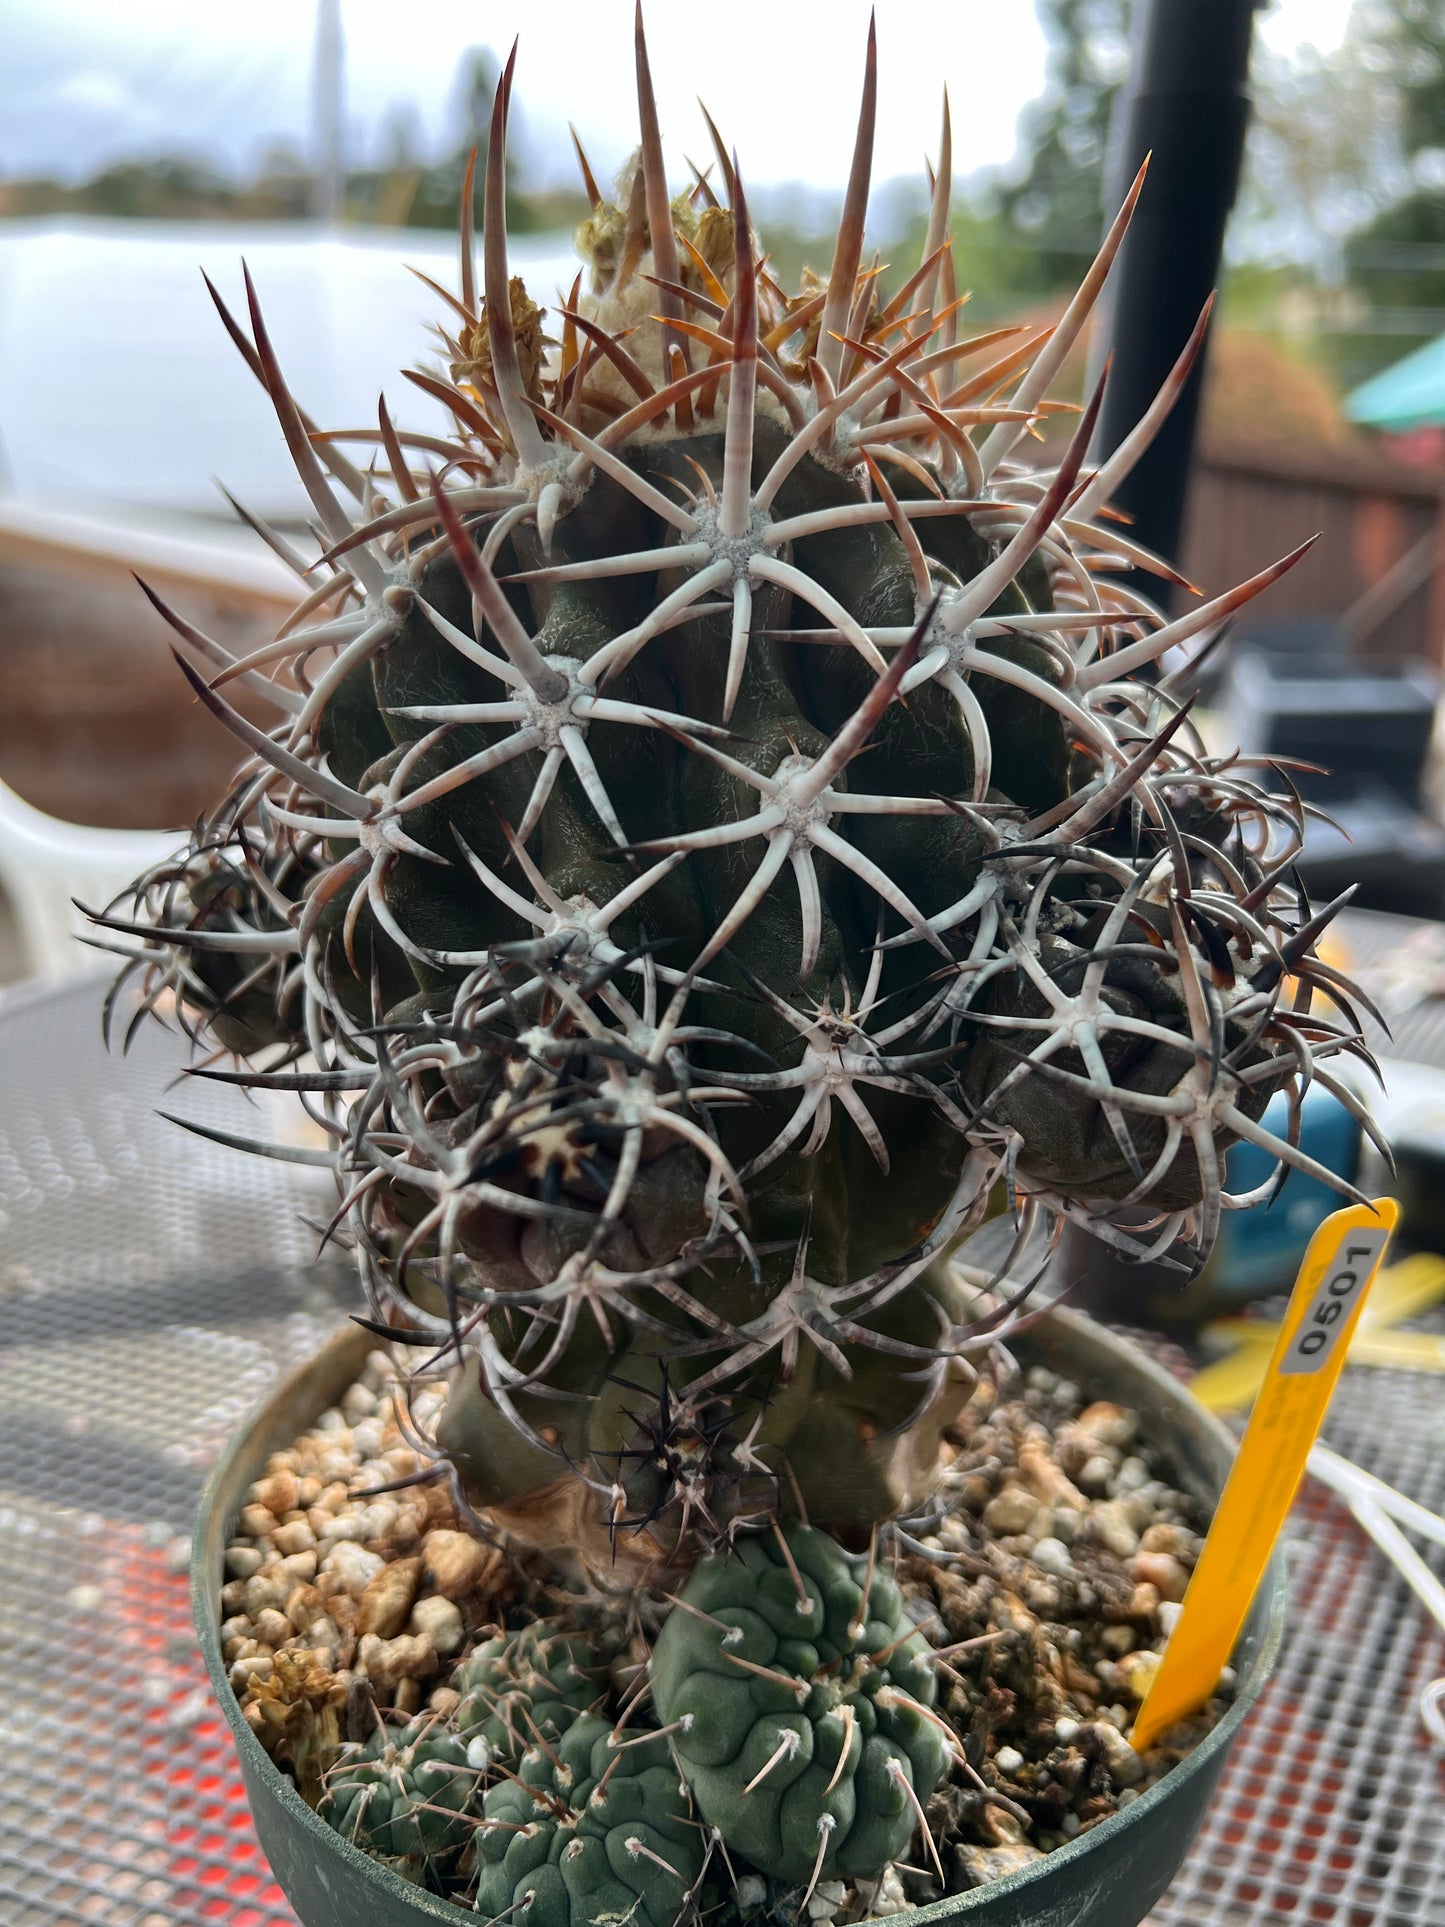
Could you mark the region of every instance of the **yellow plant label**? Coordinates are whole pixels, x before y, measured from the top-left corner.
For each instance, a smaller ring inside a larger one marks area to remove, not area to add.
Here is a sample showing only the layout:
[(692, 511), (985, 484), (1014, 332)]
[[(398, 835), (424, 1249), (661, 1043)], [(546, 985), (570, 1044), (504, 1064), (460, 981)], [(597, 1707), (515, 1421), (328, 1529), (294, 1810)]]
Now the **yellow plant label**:
[(1297, 1277), (1268, 1368), (1166, 1650), (1129, 1736), (1136, 1750), (1144, 1750), (1175, 1723), (1198, 1710), (1212, 1694), (1237, 1639), (1299, 1485), (1349, 1347), (1349, 1341), (1399, 1213), (1395, 1200), (1384, 1198), (1333, 1213), (1314, 1233)]

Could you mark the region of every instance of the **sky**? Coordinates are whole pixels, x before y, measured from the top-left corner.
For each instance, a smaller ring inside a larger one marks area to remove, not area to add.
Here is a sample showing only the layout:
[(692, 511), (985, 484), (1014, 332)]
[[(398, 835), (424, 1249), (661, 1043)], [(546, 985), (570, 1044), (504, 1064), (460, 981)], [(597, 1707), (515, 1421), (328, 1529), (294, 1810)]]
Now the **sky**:
[[(0, 0), (0, 177), (43, 173), (76, 180), (121, 157), (181, 151), (247, 172), (274, 140), (307, 145), (314, 10), (307, 0), (256, 0), (213, 8), (200, 0)], [(565, 122), (573, 121), (600, 177), (619, 168), (632, 141), (632, 0), (530, 0), (429, 0), (407, 9), (390, 0), (343, 0), (348, 151), (353, 162), (377, 158), (398, 121), (406, 121), (423, 154), (455, 144), (457, 66), (468, 49), (482, 43), (501, 55), (520, 34), (515, 103), (526, 174), (573, 180)], [(731, 0), (717, 9), (652, 0), (647, 10), (650, 55), (668, 153), (678, 175), (682, 155), (705, 161), (710, 147), (694, 101), (698, 93), (743, 157), (744, 177), (762, 186), (794, 180), (831, 193), (846, 178), (870, 7), (867, 0), (787, 7), (774, 0)], [(880, 88), (875, 180), (919, 172), (924, 155), (935, 151), (942, 85), (953, 100), (956, 171), (961, 175), (1010, 159), (1019, 110), (1042, 86), (1045, 42), (1027, 0), (877, 0)], [(1267, 44), (1286, 53), (1308, 39), (1325, 50), (1343, 35), (1351, 0), (1277, 0), (1259, 29)], [(408, 20), (426, 23), (424, 33), (398, 30)]]

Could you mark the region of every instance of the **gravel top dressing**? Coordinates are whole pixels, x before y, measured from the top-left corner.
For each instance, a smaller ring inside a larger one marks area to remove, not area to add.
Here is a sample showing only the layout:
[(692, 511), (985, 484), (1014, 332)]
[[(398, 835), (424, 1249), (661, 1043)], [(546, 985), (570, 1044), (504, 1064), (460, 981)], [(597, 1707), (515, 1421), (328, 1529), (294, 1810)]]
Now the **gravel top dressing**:
[[(446, 1387), (426, 1387), (398, 1411), (389, 1362), (377, 1352), (336, 1408), (272, 1460), (251, 1491), (226, 1556), (222, 1648), (245, 1716), (273, 1758), (333, 1825), (423, 1886), (471, 1908), (517, 1834), (539, 1830), (502, 1809), (561, 1807), (571, 1849), (590, 1850), (580, 1819), (556, 1793), (574, 1771), (557, 1751), (577, 1720), (606, 1739), (642, 1810), (678, 1804), (671, 1855), (634, 1834), (631, 1857), (652, 1871), (642, 1910), (649, 1918), (674, 1882), (709, 1915), (845, 1921), (891, 1913), (982, 1884), (1062, 1845), (1137, 1798), (1197, 1742), (1225, 1709), (1223, 1696), (1141, 1756), (1125, 1737), (1179, 1610), (1207, 1521), (1200, 1503), (1161, 1478), (1134, 1410), (1084, 1399), (1076, 1386), (1041, 1368), (974, 1392), (930, 1513), (855, 1549), (898, 1582), (908, 1625), (931, 1650), (937, 1691), (926, 1717), (946, 1738), (947, 1763), (907, 1851), (876, 1880), (826, 1878), (788, 1884), (700, 1849), (706, 1829), (691, 1818), (651, 1697), (648, 1657), (680, 1575), (632, 1598), (568, 1589), (535, 1553), (478, 1538), (411, 1439), (433, 1419)], [(772, 1770), (792, 1770), (786, 1730)]]

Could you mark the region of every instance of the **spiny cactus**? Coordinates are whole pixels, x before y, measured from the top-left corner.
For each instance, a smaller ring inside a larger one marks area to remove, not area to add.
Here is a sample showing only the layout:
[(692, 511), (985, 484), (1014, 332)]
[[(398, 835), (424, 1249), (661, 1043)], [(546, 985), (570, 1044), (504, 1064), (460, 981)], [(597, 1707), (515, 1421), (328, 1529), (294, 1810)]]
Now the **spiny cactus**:
[[(802, 1506), (817, 1524), (862, 1529), (923, 1499), (978, 1350), (1008, 1326), (1027, 1276), (985, 1316), (942, 1275), (949, 1248), (992, 1209), (1013, 1212), (1020, 1255), (1042, 1223), (1073, 1219), (1128, 1249), (1209, 1248), (1221, 1213), (1269, 1194), (1226, 1195), (1221, 1154), (1236, 1134), (1338, 1185), (1297, 1149), (1300, 1095), (1313, 1077), (1358, 1110), (1328, 1062), (1360, 1047), (1346, 986), (1312, 948), (1325, 922), (1289, 883), (1303, 808), (1202, 747), (1171, 680), (1140, 680), (1173, 646), (1210, 635), (1296, 557), (1168, 622), (1132, 585), (1138, 567), (1178, 580), (1130, 539), (1109, 499), (1181, 388), (1203, 329), (1135, 433), (1100, 463), (1089, 456), (1097, 393), (1065, 446), (1019, 460), (1118, 251), (1142, 177), (1058, 324), (964, 335), (949, 238), (948, 117), (919, 264), (877, 272), (862, 259), (876, 82), (872, 36), (853, 169), (829, 274), (791, 295), (769, 273), (731, 154), (672, 197), (639, 21), (640, 153), (610, 203), (583, 162), (593, 212), (578, 237), (585, 271), (547, 313), (507, 269), (503, 179), (514, 61), (501, 78), (486, 159), (481, 282), (464, 193), (460, 279), (439, 332), (444, 368), (409, 372), (451, 414), (451, 434), (315, 426), (291, 395), (248, 277), (249, 329), (216, 304), (271, 402), (316, 511), (319, 551), (261, 532), (300, 574), (303, 600), (274, 642), (237, 661), (159, 600), (195, 694), (245, 745), (237, 782), (184, 851), (103, 920), (139, 972), (145, 1009), (173, 994), (183, 1020), (252, 1067), (201, 1073), (299, 1093), (328, 1148), (272, 1151), (332, 1168), (376, 1329), (458, 1368), (440, 1440), (473, 1505), (529, 1541), (621, 1578)], [(231, 706), (238, 685), (264, 696), (278, 720), (262, 729)], [(1291, 1094), (1285, 1138), (1258, 1121), (1276, 1089)]]
[(450, 1684), (461, 1697), (449, 1720), (465, 1747), (469, 1764), (487, 1771), (499, 1762), (510, 1767), (529, 1749), (556, 1741), (601, 1695), (595, 1656), (584, 1640), (565, 1633), (555, 1622), (537, 1621), (516, 1633), (500, 1635), (483, 1642), (458, 1665)]
[(435, 1714), (424, 1714), (399, 1727), (380, 1727), (369, 1741), (347, 1747), (325, 1776), (318, 1811), (343, 1837), (415, 1875), (457, 1853), (466, 1844), (475, 1824), (466, 1816), (482, 1777), (468, 1761), (463, 1744)]
[(674, 1927), (705, 1868), (704, 1840), (661, 1734), (647, 1732), (619, 1741), (607, 1720), (584, 1714), (551, 1748), (538, 1746), (525, 1756), (516, 1775), (495, 1785), (484, 1795), (482, 1821), (475, 1831), (479, 1874), (475, 1910), (489, 1919), (507, 1918), (531, 1927), (588, 1927), (596, 1921), (636, 1921), (643, 1927)]
[(766, 1874), (811, 1886), (821, 1878), (870, 1876), (904, 1853), (945, 1764), (947, 1726), (933, 1710), (937, 1687), (927, 1642), (907, 1614), (896, 1582), (870, 1559), (855, 1558), (814, 1528), (794, 1524), (742, 1542), (731, 1557), (711, 1556), (698, 1565), (658, 1637), (651, 1668), (656, 1707), (668, 1725), (699, 1811), (734, 1851)]

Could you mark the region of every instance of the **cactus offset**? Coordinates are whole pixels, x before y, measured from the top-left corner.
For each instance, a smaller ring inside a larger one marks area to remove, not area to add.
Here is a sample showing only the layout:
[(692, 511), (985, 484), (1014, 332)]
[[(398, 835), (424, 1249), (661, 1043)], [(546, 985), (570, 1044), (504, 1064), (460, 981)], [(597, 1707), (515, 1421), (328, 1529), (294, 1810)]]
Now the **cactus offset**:
[(704, 1841), (661, 1735), (644, 1733), (620, 1744), (607, 1720), (584, 1714), (552, 1748), (537, 1747), (525, 1756), (517, 1774), (488, 1790), (476, 1836), (480, 1870), (475, 1911), (489, 1919), (510, 1918), (538, 1927), (583, 1927), (598, 1921), (638, 1921), (642, 1927), (673, 1927), (704, 1870)]
[(932, 1710), (937, 1687), (926, 1640), (906, 1614), (896, 1582), (870, 1559), (852, 1558), (822, 1533), (794, 1524), (741, 1542), (734, 1557), (711, 1556), (697, 1567), (660, 1633), (651, 1665), (655, 1702), (665, 1722), (681, 1724), (674, 1743), (701, 1814), (735, 1850), (764, 1872), (799, 1884), (838, 1875), (867, 1877), (904, 1853), (944, 1763), (946, 1727)]
[(463, 1744), (435, 1715), (424, 1715), (399, 1727), (380, 1726), (369, 1741), (346, 1748), (325, 1777), (318, 1811), (339, 1833), (419, 1880), (428, 1870), (456, 1855), (466, 1843), (476, 1823), (467, 1815), (482, 1776), (468, 1762)]
[(554, 1622), (536, 1621), (515, 1634), (498, 1635), (475, 1648), (457, 1667), (450, 1684), (461, 1697), (449, 1720), (465, 1746), (470, 1764), (487, 1771), (499, 1762), (511, 1767), (529, 1749), (556, 1741), (601, 1694), (595, 1658), (585, 1642), (562, 1631)]

